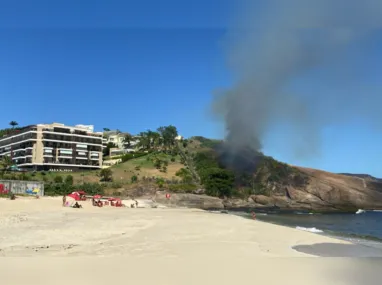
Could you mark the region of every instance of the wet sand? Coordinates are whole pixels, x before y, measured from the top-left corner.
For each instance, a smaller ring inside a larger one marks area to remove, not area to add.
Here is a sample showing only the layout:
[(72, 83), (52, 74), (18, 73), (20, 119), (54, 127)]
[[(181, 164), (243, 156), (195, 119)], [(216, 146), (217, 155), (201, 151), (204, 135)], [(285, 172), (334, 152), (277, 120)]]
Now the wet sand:
[(317, 243), (319, 244), (305, 245), (298, 245), (292, 248), (298, 251), (304, 253), (321, 257), (355, 257), (361, 258), (369, 257), (367, 258), (373, 257), (377, 257), (382, 258), (382, 249), (359, 244), (349, 244), (327, 243)]

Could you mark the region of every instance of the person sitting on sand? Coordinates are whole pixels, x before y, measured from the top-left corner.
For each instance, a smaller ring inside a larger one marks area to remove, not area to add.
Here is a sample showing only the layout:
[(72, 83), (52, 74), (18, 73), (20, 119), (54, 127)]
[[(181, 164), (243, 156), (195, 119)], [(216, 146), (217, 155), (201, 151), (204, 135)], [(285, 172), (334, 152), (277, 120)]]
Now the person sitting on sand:
[(82, 205), (78, 204), (78, 202), (76, 202), (73, 206), (73, 208), (82, 208)]

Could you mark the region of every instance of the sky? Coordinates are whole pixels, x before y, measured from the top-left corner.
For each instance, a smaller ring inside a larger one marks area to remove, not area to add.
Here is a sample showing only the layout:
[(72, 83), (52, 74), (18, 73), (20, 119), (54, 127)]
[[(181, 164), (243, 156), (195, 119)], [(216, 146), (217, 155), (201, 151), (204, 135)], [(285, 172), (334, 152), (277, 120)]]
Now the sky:
[[(239, 1), (221, 0), (200, 0), (186, 1), (163, 0), (141, 1), (37, 0), (14, 0), (0, 2), (0, 128), (5, 128), (12, 119), (22, 125), (59, 122), (69, 125), (80, 124), (93, 124), (98, 131), (105, 127), (134, 133), (171, 124), (175, 125), (184, 137), (199, 135), (214, 138), (224, 138), (224, 125), (211, 115), (210, 108), (214, 90), (232, 85), (233, 75), (227, 65), (226, 48), (224, 40), (232, 21), (233, 13)], [(355, 120), (347, 123), (334, 124), (322, 130), (321, 153), (312, 157), (298, 158), (290, 155), (286, 142), (291, 134), (283, 127), (271, 129), (264, 144), (263, 152), (287, 163), (338, 172), (366, 173), (382, 178), (382, 132), (368, 123)], [(382, 56), (382, 40), (367, 49), (368, 55), (363, 59), (361, 80), (368, 86), (379, 86)], [(329, 102), (335, 91), (330, 92), (317, 83), (301, 80), (299, 84), (302, 89), (322, 98), (321, 102)], [(359, 92), (368, 92), (367, 88)]]

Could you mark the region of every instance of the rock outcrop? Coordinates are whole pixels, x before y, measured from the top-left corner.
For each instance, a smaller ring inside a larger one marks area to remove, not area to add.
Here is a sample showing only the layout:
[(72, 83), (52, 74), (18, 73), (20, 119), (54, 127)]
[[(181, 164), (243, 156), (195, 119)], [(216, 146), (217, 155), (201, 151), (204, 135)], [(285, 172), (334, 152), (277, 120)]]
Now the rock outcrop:
[(308, 177), (307, 184), (298, 186), (288, 185), (276, 185), (277, 190), (272, 191), (270, 196), (258, 195), (252, 195), (250, 198), (256, 206), (254, 207), (259, 208), (259, 204), (263, 208), (274, 208), (282, 210), (304, 210), (325, 212), (326, 211), (348, 211), (352, 212), (358, 209), (382, 209), (382, 183), (362, 179), (357, 177), (335, 174), (318, 170), (303, 168), (297, 168)]
[(309, 180), (306, 186), (300, 189), (292, 188), (287, 188), (288, 194), (292, 203), (296, 207), (300, 205), (312, 210), (330, 210), (351, 211), (359, 209), (382, 209), (382, 183), (368, 181), (361, 178), (335, 174), (323, 171), (305, 168), (298, 169), (309, 176)]
[(253, 195), (246, 199), (221, 199), (204, 195), (190, 194), (171, 194), (170, 199), (166, 198), (166, 192), (158, 191), (155, 196), (156, 202), (163, 204), (169, 207), (188, 207), (204, 209), (242, 209), (246, 208), (261, 209), (275, 209), (287, 211), (302, 210), (324, 212), (332, 212), (341, 211), (354, 212), (358, 209), (382, 209), (382, 183), (363, 179), (358, 177), (337, 174), (306, 168), (297, 168), (307, 176), (307, 184), (301, 185), (272, 185), (272, 191), (270, 196), (262, 195)]
[(218, 198), (204, 195), (190, 194), (178, 194), (170, 193), (170, 197), (166, 197), (167, 192), (162, 191), (158, 191), (155, 196), (155, 202), (164, 205), (168, 207), (185, 207), (189, 208), (208, 209), (224, 209), (224, 205), (222, 200)]

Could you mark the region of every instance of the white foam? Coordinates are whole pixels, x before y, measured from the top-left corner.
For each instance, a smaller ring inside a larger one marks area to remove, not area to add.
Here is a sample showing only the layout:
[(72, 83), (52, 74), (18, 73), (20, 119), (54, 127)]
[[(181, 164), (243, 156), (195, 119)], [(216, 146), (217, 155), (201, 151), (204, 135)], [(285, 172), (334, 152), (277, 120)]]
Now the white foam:
[(301, 227), (297, 226), (296, 229), (310, 232), (315, 233), (322, 233), (323, 231), (314, 227), (310, 228)]
[(365, 213), (365, 211), (361, 209), (360, 209), (354, 214), (360, 214)]

